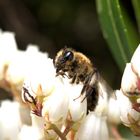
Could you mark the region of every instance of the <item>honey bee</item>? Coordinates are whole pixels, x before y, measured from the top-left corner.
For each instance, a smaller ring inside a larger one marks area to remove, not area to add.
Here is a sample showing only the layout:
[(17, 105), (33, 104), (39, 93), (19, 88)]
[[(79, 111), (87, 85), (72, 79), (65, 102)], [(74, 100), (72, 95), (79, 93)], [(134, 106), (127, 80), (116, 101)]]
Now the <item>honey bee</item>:
[(87, 109), (91, 111), (93, 111), (95, 108), (98, 102), (99, 94), (103, 94), (98, 92), (102, 90), (100, 90), (100, 88), (99, 83), (104, 84), (107, 88), (109, 87), (100, 75), (97, 69), (93, 64), (89, 58), (82, 53), (80, 52), (78, 52), (71, 48), (65, 47), (58, 52), (53, 62), (56, 69), (56, 76), (58, 76), (60, 75), (64, 77), (67, 76), (70, 80), (71, 78), (71, 84), (75, 83), (77, 84), (80, 82), (84, 83), (83, 84), (83, 88), (82, 88), (80, 96), (83, 95), (84, 95), (84, 97), (82, 101), (80, 102), (83, 102), (86, 98), (87, 100)]

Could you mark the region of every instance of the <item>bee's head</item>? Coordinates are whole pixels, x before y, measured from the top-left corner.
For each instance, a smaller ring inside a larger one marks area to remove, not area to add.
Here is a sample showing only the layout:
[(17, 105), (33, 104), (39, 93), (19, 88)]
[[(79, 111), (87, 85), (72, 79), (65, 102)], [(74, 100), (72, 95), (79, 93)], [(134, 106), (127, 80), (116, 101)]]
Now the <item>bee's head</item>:
[(57, 54), (54, 60), (53, 61), (54, 65), (56, 69), (56, 73), (57, 73), (62, 70), (62, 71), (71, 64), (74, 58), (74, 50), (70, 48), (65, 47), (65, 48), (60, 50)]

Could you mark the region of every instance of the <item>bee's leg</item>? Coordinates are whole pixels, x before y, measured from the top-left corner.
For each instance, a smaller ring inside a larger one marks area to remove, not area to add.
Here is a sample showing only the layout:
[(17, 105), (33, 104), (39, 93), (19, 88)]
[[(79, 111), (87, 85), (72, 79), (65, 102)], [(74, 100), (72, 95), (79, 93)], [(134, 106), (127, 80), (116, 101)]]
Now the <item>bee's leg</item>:
[(81, 102), (83, 102), (87, 97), (91, 95), (92, 92), (96, 85), (99, 78), (99, 74), (96, 68), (94, 71), (89, 74), (85, 80), (84, 85), (82, 89), (81, 93), (78, 97), (73, 100), (75, 100), (79, 98), (84, 94), (85, 94), (85, 96), (82, 100)]
[(82, 102), (88, 97), (91, 95), (94, 89), (94, 87), (91, 87), (89, 84), (86, 88), (86, 92), (84, 98), (80, 101)]
[(77, 76), (78, 75), (74, 75), (72, 79), (71, 84), (75, 83)]
[(60, 75), (64, 78), (66, 76), (65, 72), (61, 71), (56, 73), (56, 77)]
[(89, 85), (86, 85), (86, 92), (84, 97), (81, 101), (81, 104), (86, 98), (87, 100), (87, 114), (89, 110), (92, 111), (94, 111), (96, 106), (98, 102), (98, 93), (96, 88), (94, 85), (93, 87)]
[(77, 76), (76, 83), (77, 84), (79, 84), (80, 80)]
[(65, 72), (69, 71), (66, 69), (61, 70), (63, 71), (59, 71), (56, 73), (56, 77), (60, 75), (61, 75), (64, 79), (66, 75), (67, 76)]
[(81, 91), (81, 95), (83, 95), (84, 91), (86, 91), (86, 90), (89, 85), (90, 84), (88, 84), (90, 79), (90, 75), (88, 76), (87, 76), (85, 80), (84, 85)]
[(82, 87), (85, 89), (82, 89), (81, 94), (84, 94), (85, 92), (85, 96), (81, 102), (83, 102), (85, 99), (86, 98), (92, 94), (93, 90), (97, 88), (97, 84), (99, 77), (99, 73), (96, 71), (92, 71), (94, 72), (89, 75), (87, 80), (85, 84), (85, 87)]
[(88, 85), (91, 75), (90, 75), (88, 76), (87, 76), (85, 80), (84, 85), (79, 96), (74, 99), (74, 101), (81, 97), (87, 89), (89, 85), (89, 83)]
[(87, 86), (88, 88), (87, 84), (85, 84), (82, 89), (81, 91), (81, 95), (83, 95), (84, 91), (86, 91)]
[(81, 97), (83, 95), (84, 91), (87, 91), (85, 90), (89, 87), (88, 86), (87, 84), (89, 79), (88, 77), (84, 83), (84, 85), (79, 96), (74, 99), (74, 101)]

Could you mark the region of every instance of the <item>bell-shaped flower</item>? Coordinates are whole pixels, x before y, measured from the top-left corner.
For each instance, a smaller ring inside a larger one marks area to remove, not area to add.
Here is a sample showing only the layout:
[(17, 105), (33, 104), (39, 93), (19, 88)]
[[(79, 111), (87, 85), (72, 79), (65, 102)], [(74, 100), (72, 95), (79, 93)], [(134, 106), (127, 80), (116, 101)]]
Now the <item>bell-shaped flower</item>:
[(121, 84), (121, 88), (123, 92), (129, 95), (129, 94), (132, 95), (136, 92), (137, 88), (137, 77), (133, 71), (131, 65), (132, 67), (131, 63), (127, 63), (127, 64), (124, 71), (122, 78)]
[(15, 85), (19, 88), (20, 86), (20, 91), (22, 86), (24, 80), (26, 71), (27, 71), (27, 67), (25, 61), (26, 61), (28, 62), (25, 56), (25, 52), (23, 51), (17, 51), (13, 60), (9, 65), (6, 73), (6, 79), (11, 85)]
[(53, 123), (60, 123), (64, 122), (65, 118), (66, 119), (68, 111), (69, 101), (68, 95), (66, 94), (62, 84), (61, 83), (57, 83), (55, 88), (51, 94), (51, 95), (48, 96), (44, 98), (43, 106), (42, 110), (42, 114), (46, 121)]
[(0, 109), (0, 138), (1, 140), (8, 139), (13, 140), (17, 140), (17, 136), (19, 132), (21, 125), (21, 120), (20, 118), (19, 105), (20, 107), (19, 103), (14, 101), (14, 102), (6, 100), (7, 101), (2, 101)]
[(115, 124), (119, 124), (121, 122), (120, 117), (120, 107), (116, 98), (110, 98), (108, 104), (108, 109), (107, 120), (112, 123)]
[(140, 128), (139, 130), (140, 126), (139, 122), (140, 118), (140, 113), (138, 112), (134, 109), (133, 108), (132, 104), (128, 97), (125, 96), (122, 92), (118, 90), (116, 94), (117, 98), (117, 101), (119, 105), (120, 111), (120, 115), (121, 121), (122, 121), (124, 125), (128, 126), (133, 131), (135, 135), (140, 135)]
[(106, 117), (105, 117), (98, 115), (94, 114), (96, 113), (90, 112), (83, 121), (76, 135), (75, 140), (109, 140), (108, 128), (107, 126)]
[[(19, 134), (18, 135), (18, 140), (24, 140), (29, 139), (34, 140), (38, 140), (42, 139), (43, 140), (41, 131), (39, 130), (38, 129), (38, 128), (33, 126), (23, 125)], [(13, 140), (15, 140), (14, 138)]]
[(31, 75), (38, 70), (39, 67), (40, 69), (40, 65), (42, 66), (46, 60), (48, 56), (43, 53), (39, 52), (38, 48), (36, 47), (38, 46), (29, 45), (26, 51), (17, 51), (14, 58), (10, 64), (7, 71), (6, 76), (6, 80), (15, 85), (22, 85), (24, 80), (27, 79), (25, 78)]
[(65, 84), (64, 84), (66, 91), (66, 92), (69, 97), (69, 113), (71, 121), (75, 122), (78, 121), (79, 121), (85, 117), (87, 112), (87, 103), (86, 99), (83, 101), (82, 101), (84, 97), (84, 94), (83, 96), (79, 94), (81, 94), (81, 92), (83, 85), (81, 84), (75, 85), (77, 84), (71, 84), (66, 82), (66, 81), (65, 79)]
[(23, 125), (21, 129), (19, 134), (18, 135), (18, 140), (23, 140), (28, 139), (37, 140), (41, 139), (43, 140), (44, 138), (44, 119), (41, 117), (39, 117), (33, 114), (29, 114), (31, 115), (31, 119), (32, 123), (31, 126)]
[(131, 61), (132, 62), (127, 64), (125, 69), (124, 72), (122, 79), (121, 88), (124, 93), (125, 94), (129, 94), (133, 96), (133, 95), (140, 96), (140, 62), (139, 64), (140, 56), (140, 45), (139, 45), (133, 55)]
[(98, 91), (99, 97), (97, 105), (94, 112), (97, 114), (102, 115), (100, 114), (104, 115), (107, 115), (108, 103), (108, 93), (106, 92), (108, 92), (105, 86), (104, 84), (103, 86), (103, 84), (99, 82), (98, 85)]
[(140, 78), (140, 61), (139, 63), (140, 57), (140, 43), (139, 45), (135, 51), (132, 57), (131, 61), (133, 68), (133, 70), (138, 77)]
[(123, 91), (123, 95), (124, 94), (128, 97), (131, 102), (133, 109), (134, 109), (139, 112), (140, 112), (140, 101), (139, 103), (140, 97), (140, 69), (139, 65), (140, 65), (139, 61), (140, 51), (140, 46), (138, 46), (138, 47), (134, 53), (134, 54), (131, 60), (131, 61), (132, 62), (127, 64), (125, 69), (124, 72), (122, 79), (121, 86), (121, 90)]
[(42, 89), (42, 92), (44, 96), (48, 96), (52, 92), (55, 87), (55, 82), (59, 81), (59, 78), (56, 78), (55, 75), (55, 70), (53, 64), (52, 59), (47, 58), (49, 59), (43, 58), (45, 59), (40, 59), (42, 60), (37, 63), (36, 62), (36, 66), (34, 66), (34, 71), (31, 72), (27, 74), (27, 76), (25, 80), (25, 84), (27, 82), (28, 85), (32, 85), (31, 86), (34, 92), (37, 92), (38, 88), (38, 85), (41, 85)]
[(17, 51), (17, 45), (15, 40), (15, 36), (14, 33), (10, 32), (2, 32), (1, 30), (0, 37), (0, 80), (4, 79), (5, 78), (4, 76), (6, 75), (4, 75), (10, 62), (12, 61), (15, 56), (15, 54)]

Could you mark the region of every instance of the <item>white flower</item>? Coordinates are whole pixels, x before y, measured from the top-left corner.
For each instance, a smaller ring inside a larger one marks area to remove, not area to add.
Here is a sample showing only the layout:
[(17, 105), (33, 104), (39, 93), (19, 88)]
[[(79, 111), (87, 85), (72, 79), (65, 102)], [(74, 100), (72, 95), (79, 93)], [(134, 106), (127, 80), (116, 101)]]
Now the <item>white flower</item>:
[(123, 92), (126, 93), (131, 93), (135, 92), (135, 91), (137, 88), (137, 77), (133, 71), (132, 70), (131, 64), (129, 63), (128, 62), (125, 68), (121, 83), (121, 87)]
[(39, 61), (41, 61), (37, 59), (45, 59), (47, 57), (48, 59), (48, 53), (41, 52), (39, 51), (39, 47), (36, 45), (30, 44), (27, 46), (26, 53), (28, 54), (28, 58), (29, 56), (30, 58), (34, 60), (31, 61), (34, 61), (35, 56), (36, 56), (36, 60)]
[(140, 56), (140, 44), (134, 53), (130, 63), (127, 64), (125, 69), (124, 72), (122, 79), (121, 86), (121, 91), (123, 92), (118, 91), (116, 95), (117, 95), (117, 100), (120, 106), (120, 110), (121, 114), (120, 116), (123, 123), (127, 126), (133, 131), (135, 135), (140, 135), (139, 127), (140, 127), (139, 123), (140, 117), (140, 62), (139, 64)]
[(33, 127), (37, 127), (40, 132), (43, 130), (44, 130), (44, 123), (45, 121), (43, 117), (40, 117), (34, 114), (29, 114), (31, 115), (32, 125)]
[(63, 87), (63, 85), (59, 84), (57, 84), (52, 94), (44, 99), (42, 113), (42, 114), (45, 118), (47, 122), (48, 121), (52, 123), (61, 123), (65, 121), (63, 120), (65, 120), (67, 116), (69, 103), (69, 99)]
[[(40, 72), (41, 74), (41, 68), (43, 71), (46, 64), (43, 68), (43, 66), (47, 59), (47, 54), (39, 52), (37, 46), (29, 45), (26, 51), (17, 51), (15, 54), (15, 56), (11, 63), (10, 63), (7, 71), (6, 76), (7, 81), (16, 85), (22, 84), (25, 79), (30, 76), (30, 77), (34, 75), (35, 78), (35, 73), (38, 74), (37, 72)], [(43, 72), (44, 75), (44, 70)]]
[(123, 94), (121, 91), (117, 90), (116, 92), (117, 100), (120, 110), (120, 116), (121, 120), (126, 126), (130, 126), (132, 122), (131, 121), (131, 120), (129, 119), (131, 115), (131, 119), (132, 118), (136, 121), (138, 121), (140, 118), (140, 113), (135, 110), (132, 108), (132, 104), (129, 99), (129, 98), (124, 95)]
[(107, 118), (109, 121), (109, 122), (117, 124), (121, 123), (120, 122), (120, 107), (117, 100), (118, 99), (112, 98), (109, 99), (108, 107), (108, 111)]
[(95, 113), (101, 115), (102, 114), (103, 115), (107, 115), (107, 110), (108, 112), (107, 108), (108, 110), (108, 94), (103, 84), (101, 83), (98, 84), (99, 88), (99, 92), (98, 90), (99, 94), (99, 96), (98, 103), (95, 109)]
[(14, 101), (14, 102), (6, 100), (7, 101), (3, 101), (1, 105), (0, 112), (0, 139), (3, 140), (8, 139), (12, 140), (16, 140), (17, 138), (17, 136), (19, 132), (21, 125), (20, 115), (19, 110), (19, 103)]
[(17, 45), (15, 39), (15, 34), (12, 32), (3, 32), (1, 33), (0, 34), (0, 47), (1, 45), (0, 49), (0, 53), (2, 56), (2, 53), (7, 52), (9, 54), (17, 50)]
[(134, 53), (133, 57), (132, 58), (131, 63), (129, 63), (127, 64), (125, 69), (124, 72), (122, 79), (121, 85), (121, 89), (126, 96), (130, 99), (132, 106), (136, 111), (140, 112), (140, 106), (139, 102), (140, 98), (140, 77), (139, 72), (140, 74), (140, 69), (139, 65), (140, 65), (139, 61), (140, 51), (140, 46), (138, 46), (138, 47)]
[(25, 75), (26, 72), (28, 68), (26, 64), (28, 62), (25, 56), (25, 52), (23, 51), (17, 51), (17, 53), (15, 53), (15, 56), (11, 63), (9, 64), (8, 69), (6, 75), (6, 80), (13, 84), (18, 85), (22, 85)]
[(121, 86), (122, 89), (125, 94), (130, 94), (132, 95), (136, 93), (140, 93), (140, 61), (139, 63), (140, 57), (140, 45), (139, 45), (134, 53), (130, 63), (127, 64), (125, 69), (124, 72), (122, 79)]
[[(69, 97), (69, 111), (71, 118), (71, 120), (75, 122), (75, 121), (79, 121), (84, 117), (86, 116), (87, 110), (87, 103), (86, 98), (82, 103), (82, 98), (83, 100), (84, 96), (80, 96), (80, 95), (83, 85), (81, 84), (78, 85), (74, 84), (67, 83), (65, 82), (64, 86), (67, 94)], [(75, 98), (80, 97), (77, 99)]]
[(131, 60), (132, 65), (133, 65), (134, 70), (138, 75), (140, 78), (140, 60), (139, 62), (140, 58), (140, 43), (139, 45), (135, 51)]
[(15, 36), (14, 33), (10, 32), (1, 32), (0, 35), (0, 79), (1, 81), (4, 77), (4, 74), (3, 74), (7, 65), (12, 61), (14, 57), (17, 50), (17, 45), (15, 40)]
[[(21, 130), (19, 134), (18, 135), (18, 140), (41, 140), (42, 139), (43, 140), (42, 136), (42, 132), (41, 134), (37, 127), (30, 126), (24, 125), (23, 125)], [(13, 140), (15, 140), (14, 138)]]
[[(28, 85), (31, 86), (34, 92), (36, 93), (38, 89), (38, 85), (41, 85), (42, 89), (42, 91), (43, 95), (47, 96), (48, 95), (52, 92), (55, 86), (55, 83), (60, 80), (59, 79), (55, 77), (55, 70), (53, 64), (53, 60), (48, 58), (48, 59), (45, 58), (41, 60), (34, 64), (36, 65), (33, 66), (33, 70), (32, 71), (32, 67), (30, 73), (28, 73), (24, 83), (26, 84), (24, 85)], [(32, 65), (31, 63), (30, 65)]]
[(101, 116), (99, 116), (92, 112), (90, 112), (84, 120), (79, 129), (76, 135), (76, 136), (75, 140), (109, 140), (108, 127), (107, 128), (106, 118)]
[(24, 140), (28, 139), (37, 140), (43, 140), (44, 138), (44, 119), (41, 117), (39, 117), (33, 114), (31, 114), (32, 125), (31, 126), (23, 125), (19, 134), (18, 135), (18, 140)]

